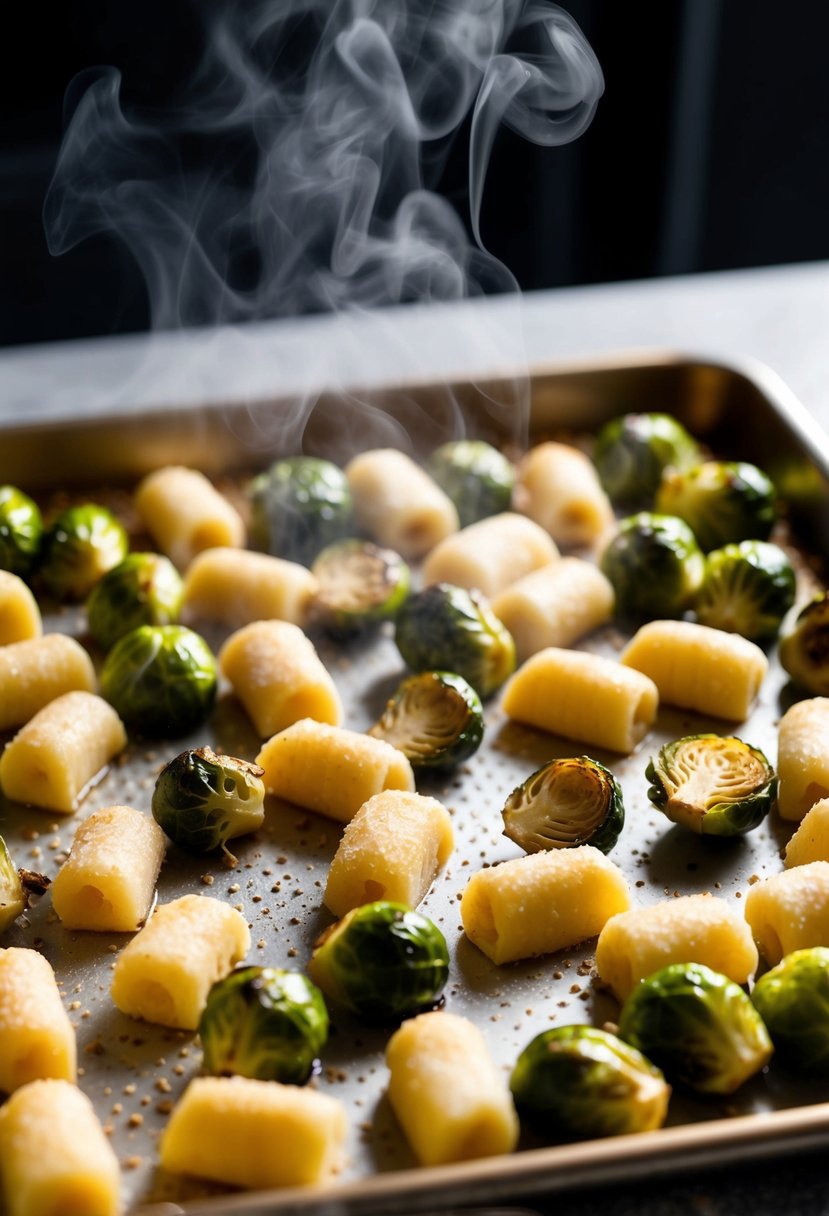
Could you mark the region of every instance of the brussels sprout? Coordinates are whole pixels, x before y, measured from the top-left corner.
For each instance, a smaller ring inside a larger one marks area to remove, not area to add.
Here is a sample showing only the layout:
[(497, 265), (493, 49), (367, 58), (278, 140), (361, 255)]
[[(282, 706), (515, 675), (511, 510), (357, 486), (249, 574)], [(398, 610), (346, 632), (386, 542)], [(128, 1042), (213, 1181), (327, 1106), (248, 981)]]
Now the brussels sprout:
[(324, 547), (353, 533), (354, 528), (352, 495), (346, 475), (338, 466), (327, 460), (306, 456), (296, 456), (278, 460), (251, 482), (249, 489), (251, 508), (251, 539), (256, 546), (274, 555), (308, 565)]
[(32, 499), (14, 486), (3, 484), (0, 488), (0, 568), (24, 578), (31, 573), (39, 554), (42, 536), (42, 520), (40, 510)]
[(574, 1139), (600, 1137), (658, 1129), (665, 1120), (670, 1090), (661, 1072), (637, 1050), (611, 1033), (585, 1025), (568, 1025), (549, 1029), (536, 1036), (521, 1052), (511, 1074), (510, 1087), (520, 1116), (544, 1134)]
[(438, 583), (410, 596), (401, 607), (397, 614), (395, 640), (403, 660), (415, 671), (444, 670), (458, 673), (484, 698), (494, 693), (514, 670), (516, 662), (515, 644), (511, 634), (494, 614), (486, 597), (476, 590), (471, 591), (445, 583)]
[(166, 765), (157, 778), (152, 799), (152, 812), (155, 820), (173, 842), (191, 852), (202, 853), (224, 846), (228, 840), (256, 830), (264, 822), (264, 770), (255, 764), (230, 756), (217, 754), (207, 747), (183, 751)]
[(683, 470), (697, 464), (701, 458), (700, 450), (696, 442), (681, 423), (667, 413), (630, 413), (614, 419), (605, 424), (598, 433), (593, 454), (594, 463), (603, 486), (614, 505), (627, 510), (644, 509), (651, 507), (664, 470), (671, 468)]
[(746, 540), (711, 551), (707, 556), (703, 580), (694, 601), (695, 616), (700, 623), (727, 631), (738, 633), (751, 640), (760, 642), (774, 637), (795, 599), (796, 579), (793, 567), (784, 551), (771, 542)]
[(177, 622), (183, 599), (183, 580), (170, 560), (162, 555), (148, 552), (129, 554), (98, 581), (87, 598), (86, 608), (89, 632), (106, 651), (128, 632), (142, 625), (167, 625)]
[(686, 521), (693, 531), (700, 546), (705, 552), (730, 544), (750, 539), (767, 540), (776, 520), (776, 491), (769, 477), (754, 465), (744, 462), (706, 461), (683, 471), (667, 470), (656, 493), (655, 506), (657, 511), (678, 516)]
[(620, 521), (618, 529), (601, 554), (599, 567), (614, 587), (617, 614), (621, 617), (638, 620), (680, 617), (694, 599), (704, 577), (705, 559), (690, 528), (678, 517), (641, 511)]
[(410, 568), (402, 557), (394, 551), (360, 539), (350, 538), (329, 544), (315, 559), (311, 568), (319, 585), (309, 613), (314, 622), (336, 633), (351, 633), (393, 618), (409, 593), (411, 582)]
[(404, 753), (414, 768), (445, 768), (459, 764), (477, 751), (482, 741), (484, 730), (483, 708), (479, 696), (466, 680), (454, 673), (430, 671), (410, 676), (401, 683), (388, 703), (380, 720), (367, 733), (390, 743)]
[(146, 625), (132, 630), (116, 643), (106, 657), (100, 676), (100, 692), (114, 707), (124, 722), (147, 735), (183, 735), (201, 723), (210, 713), (215, 698), (218, 674), (215, 657), (203, 638), (191, 630), (179, 625), (153, 626)]
[(672, 964), (641, 981), (623, 1004), (619, 1021), (619, 1034), (662, 1069), (669, 1081), (681, 1083), (698, 1092), (712, 1094), (730, 1094), (766, 1065), (773, 1049), (767, 1030), (746, 992), (735, 982), (704, 965), (692, 962)]
[(459, 440), (443, 444), (432, 453), (426, 465), (427, 471), (453, 502), (457, 510), (461, 526), (465, 527), (486, 517), (506, 511), (510, 508), (515, 478), (514, 466), (503, 454), (487, 442), (480, 440)]
[(726, 837), (744, 834), (760, 825), (774, 804), (777, 792), (777, 776), (763, 753), (738, 738), (702, 733), (681, 738), (663, 746), (656, 757), (651, 758), (646, 769), (646, 777), (651, 783), (647, 793), (651, 802), (671, 820), (701, 834)]
[(621, 787), (609, 770), (598, 762), (585, 756), (550, 761), (537, 770), (511, 793), (503, 809), (504, 833), (528, 853), (589, 844), (607, 853), (613, 848), (624, 825), (625, 812)]
[(775, 1049), (776, 1057), (794, 1071), (822, 1077), (829, 1075), (829, 947), (814, 947), (794, 951), (756, 981), (752, 994), (753, 1002), (767, 1028)]
[(301, 1085), (311, 1077), (319, 1053), (327, 1041), (329, 1025), (328, 1014), (322, 994), (303, 974), (289, 970), (258, 966), (242, 966), (212, 985), (198, 1027), (203, 1047), (203, 1068), (208, 1073), (218, 1075), (234, 1074), (249, 1078)]
[(795, 685), (814, 696), (829, 696), (829, 590), (817, 595), (800, 610), (789, 614), (781, 626), (778, 654), (781, 665)]
[(121, 522), (106, 508), (93, 503), (65, 508), (53, 521), (43, 537), (40, 572), (43, 582), (51, 593), (61, 599), (81, 600), (85, 598), (92, 588), (105, 573), (124, 559), (129, 547), (127, 534)]
[(425, 916), (398, 903), (378, 901), (355, 908), (323, 934), (316, 944), (308, 969), (312, 978), (328, 997), (362, 1017), (375, 1021), (394, 1021), (432, 1006), (437, 1002), (448, 979), (449, 959), (446, 941), (437, 926)]
[(20, 874), (13, 863), (4, 839), (0, 836), (0, 934), (26, 909), (27, 900)]

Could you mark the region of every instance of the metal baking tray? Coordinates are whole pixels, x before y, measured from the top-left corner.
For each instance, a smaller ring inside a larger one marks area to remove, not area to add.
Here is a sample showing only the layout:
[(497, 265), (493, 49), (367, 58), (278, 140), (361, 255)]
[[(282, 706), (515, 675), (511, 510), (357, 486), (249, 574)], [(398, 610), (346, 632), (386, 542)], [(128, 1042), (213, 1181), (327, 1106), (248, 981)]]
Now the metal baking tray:
[[(518, 446), (552, 434), (581, 441), (606, 419), (629, 409), (672, 411), (717, 454), (751, 460), (770, 472), (786, 501), (785, 529), (808, 559), (802, 568), (805, 581), (829, 553), (829, 441), (782, 382), (764, 366), (722, 364), (674, 353), (635, 353), (597, 363), (536, 368), (528, 380), (510, 374), (481, 383), (406, 385), (364, 393), (320, 395), (314, 403), (277, 400), (100, 417), (53, 423), (9, 423), (0, 432), (0, 477), (44, 497), (57, 492), (109, 500), (128, 509), (128, 490), (139, 476), (166, 462), (199, 466), (229, 489), (302, 438), (303, 450), (345, 461), (356, 449), (397, 443), (419, 455), (463, 431)], [(344, 1101), (351, 1121), (347, 1165), (326, 1188), (250, 1194), (160, 1174), (154, 1148), (171, 1106), (200, 1067), (196, 1036), (142, 1024), (117, 1013), (109, 996), (111, 967), (124, 935), (66, 932), (55, 918), (48, 894), (7, 935), (3, 944), (36, 945), (53, 963), (78, 1037), (82, 1087), (92, 1097), (122, 1164), (126, 1203), (139, 1216), (276, 1213), (345, 1216), (514, 1199), (577, 1186), (798, 1150), (829, 1140), (829, 1094), (825, 1086), (795, 1085), (772, 1069), (724, 1102), (673, 1096), (667, 1127), (658, 1132), (575, 1144), (545, 1145), (526, 1139), (516, 1154), (440, 1168), (417, 1168), (386, 1103), (383, 1052), (388, 1031), (367, 1028), (338, 1013), (316, 1084)], [(618, 1007), (592, 980), (592, 942), (561, 954), (496, 969), (461, 933), (458, 903), (468, 877), (478, 867), (520, 854), (501, 833), (501, 808), (508, 793), (543, 761), (582, 752), (582, 747), (506, 721), (496, 696), (488, 706), (485, 746), (458, 773), (418, 783), (452, 810), (458, 847), (421, 908), (444, 929), (453, 959), (445, 1007), (477, 1021), (505, 1075), (532, 1036), (555, 1023), (612, 1020)], [(234, 846), (239, 866), (230, 871), (213, 857), (194, 859), (171, 849), (160, 877), (159, 900), (192, 891), (212, 894), (242, 908), (253, 930), (250, 961), (301, 968), (330, 917), (322, 905), (323, 881), (342, 829), (332, 821), (271, 800), (264, 829)], [(738, 904), (753, 880), (781, 869), (780, 852), (790, 831), (774, 816), (742, 841), (705, 841), (670, 825), (647, 801), (644, 773), (648, 755), (670, 738), (700, 730), (723, 730), (723, 722), (664, 708), (656, 729), (632, 757), (593, 752), (612, 768), (623, 786), (628, 822), (612, 856), (628, 875), (636, 903), (709, 889)], [(54, 874), (70, 846), (75, 824), (97, 807), (122, 801), (147, 811), (159, 766), (185, 747), (211, 742), (250, 759), (260, 746), (239, 706), (225, 688), (208, 729), (149, 747), (135, 740), (71, 818), (0, 803), (1, 829), (18, 864)], [(404, 670), (390, 635), (348, 647), (315, 639), (343, 694), (348, 727), (365, 730), (376, 719)], [(786, 702), (785, 679), (773, 659), (757, 709), (740, 734), (776, 758), (776, 722)], [(625, 638), (613, 627), (587, 639), (584, 648), (616, 654)], [(83, 612), (68, 609), (49, 618), (46, 626), (83, 636)], [(216, 646), (222, 635), (203, 631)]]

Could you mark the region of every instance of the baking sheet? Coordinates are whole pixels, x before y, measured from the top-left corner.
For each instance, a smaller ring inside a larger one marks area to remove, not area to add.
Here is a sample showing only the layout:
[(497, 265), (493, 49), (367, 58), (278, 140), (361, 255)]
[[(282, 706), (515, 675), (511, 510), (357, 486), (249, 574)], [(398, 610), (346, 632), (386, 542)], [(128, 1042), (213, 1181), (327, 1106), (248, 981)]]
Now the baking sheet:
[[(155, 1145), (172, 1105), (201, 1064), (196, 1037), (147, 1025), (117, 1013), (109, 996), (110, 971), (124, 935), (66, 932), (55, 918), (48, 895), (6, 934), (4, 945), (37, 945), (56, 969), (79, 1042), (80, 1082), (111, 1132), (130, 1209), (141, 1213), (288, 1212), (340, 1213), (433, 1208), (436, 1203), (489, 1200), (675, 1166), (804, 1146), (829, 1133), (828, 1087), (793, 1085), (772, 1068), (724, 1102), (672, 1097), (668, 1129), (649, 1135), (549, 1148), (527, 1138), (514, 1156), (433, 1170), (417, 1170), (386, 1103), (383, 1051), (388, 1031), (367, 1028), (332, 1010), (333, 1031), (316, 1084), (345, 1102), (350, 1124), (347, 1166), (329, 1189), (256, 1196), (162, 1175), (155, 1165)], [(582, 747), (506, 721), (496, 696), (486, 709), (486, 739), (481, 751), (451, 777), (420, 779), (418, 789), (441, 799), (452, 811), (457, 850), (421, 908), (443, 928), (453, 960), (445, 1007), (477, 1021), (505, 1075), (529, 1039), (550, 1025), (613, 1020), (618, 1006), (593, 982), (592, 944), (554, 956), (497, 969), (462, 935), (458, 905), (466, 880), (477, 868), (521, 854), (502, 834), (501, 807), (510, 791), (546, 759), (582, 753)], [(829, 550), (829, 476), (824, 456), (828, 443), (773, 373), (663, 354), (601, 365), (537, 370), (533, 378), (529, 439), (556, 432), (576, 437), (626, 409), (669, 409), (721, 454), (752, 460), (769, 470), (792, 506), (792, 525), (816, 564)], [(114, 488), (169, 460), (200, 465), (213, 475), (237, 475), (251, 464), (250, 431), (259, 413), (229, 405), (208, 412), (170, 411), (142, 422), (111, 417), (52, 427), (10, 427), (0, 443), (0, 479), (42, 492), (51, 487), (103, 492), (126, 504)], [(270, 799), (264, 829), (234, 846), (239, 866), (229, 871), (215, 857), (194, 858), (171, 848), (160, 878), (158, 900), (193, 891), (217, 896), (242, 909), (252, 927), (251, 961), (296, 968), (305, 965), (315, 938), (333, 919), (321, 905), (325, 876), (342, 828), (321, 817)], [(781, 868), (780, 851), (792, 830), (773, 816), (751, 835), (735, 841), (702, 840), (672, 825), (649, 805), (644, 774), (647, 759), (664, 741), (697, 731), (732, 729), (717, 720), (663, 708), (656, 729), (632, 758), (593, 750), (623, 784), (627, 825), (611, 856), (628, 875), (637, 904), (708, 889), (739, 905), (751, 883)], [(70, 819), (2, 804), (2, 831), (17, 863), (53, 875), (69, 847), (76, 822), (99, 807), (122, 801), (147, 811), (160, 765), (186, 747), (212, 743), (233, 754), (252, 759), (261, 744), (226, 687), (209, 726), (177, 740), (132, 745)], [(456, 416), (442, 408), (448, 394), (463, 405), (468, 433), (520, 442), (521, 420), (488, 407), (516, 391), (513, 378), (498, 384), (405, 386), (361, 401), (360, 446), (388, 434), (389, 421), (430, 416), (429, 446), (455, 433)], [(345, 725), (361, 731), (374, 722), (405, 671), (388, 630), (378, 638), (346, 646), (315, 638), (345, 702)], [(783, 674), (773, 660), (756, 710), (740, 735), (775, 759), (778, 715), (789, 701)], [(321, 398), (306, 430), (306, 450), (328, 454), (334, 425), (341, 459), (343, 437), (352, 435), (339, 405)], [(584, 649), (617, 654), (626, 636), (609, 627), (584, 642)], [(50, 617), (47, 625), (83, 637), (83, 613), (74, 609)], [(260, 451), (260, 464), (281, 453), (279, 432)], [(225, 634), (202, 628), (215, 647)], [(286, 403), (261, 403), (261, 417)]]

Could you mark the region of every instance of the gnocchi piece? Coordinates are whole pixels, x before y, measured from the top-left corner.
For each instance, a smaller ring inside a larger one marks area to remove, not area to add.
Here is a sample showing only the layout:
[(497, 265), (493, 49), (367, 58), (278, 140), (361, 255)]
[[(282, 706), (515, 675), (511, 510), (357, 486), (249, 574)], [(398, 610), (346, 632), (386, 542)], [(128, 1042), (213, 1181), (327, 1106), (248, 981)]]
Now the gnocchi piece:
[(793, 951), (818, 946), (829, 946), (829, 861), (818, 860), (797, 866), (766, 878), (749, 888), (745, 901), (745, 916), (761, 954), (771, 968)]
[(125, 1014), (163, 1025), (188, 1030), (196, 1030), (211, 985), (224, 976), (245, 957), (250, 947), (250, 934), (244, 917), (234, 908), (220, 900), (206, 896), (190, 894), (158, 906), (146, 924), (121, 952), (115, 964), (112, 986), (114, 1004)]
[(427, 1167), (510, 1153), (517, 1145), (519, 1124), (510, 1092), (494, 1063), (481, 1031), (469, 1020), (443, 1011), (430, 1011), (408, 1020), (393, 1034), (387, 1046), (386, 1059), (389, 1070), (388, 1099), (418, 1162)]
[(587, 844), (578, 847), (532, 854), (497, 864), (474, 874), (467, 885), (460, 903), (461, 918), (466, 935), (496, 966), (565, 949), (598, 934), (609, 918), (630, 908), (628, 885), (620, 869), (599, 850)]
[(524, 576), (492, 599), (492, 609), (513, 636), (519, 663), (546, 647), (566, 648), (612, 619), (615, 599), (612, 584), (594, 564), (569, 555)]
[(147, 917), (154, 897), (155, 886), (166, 848), (165, 834), (153, 818), (129, 806), (115, 805), (99, 809), (82, 822), (77, 828), (68, 858), (57, 873), (51, 888), (53, 908), (66, 928), (118, 932), (135, 932)]
[(343, 707), (335, 683), (318, 656), (314, 645), (299, 627), (286, 621), (260, 620), (248, 625), (231, 635), (220, 650), (218, 658), (220, 669), (230, 683), (261, 737), (267, 738), (304, 717), (337, 726), (343, 721)]
[(748, 718), (768, 668), (768, 659), (760, 647), (740, 635), (692, 622), (673, 620), (656, 620), (641, 626), (621, 654), (621, 663), (647, 675), (657, 686), (661, 701), (667, 704), (729, 720), (742, 721)]
[(64, 814), (72, 814), (92, 785), (103, 776), (107, 765), (127, 744), (126, 730), (117, 713), (104, 699), (93, 693), (75, 691), (66, 693), (50, 702), (30, 719), (7, 745), (0, 760), (0, 787), (7, 798)]
[(308, 609), (317, 589), (317, 580), (310, 570), (297, 563), (266, 554), (236, 548), (209, 548), (196, 555), (186, 569), (184, 580), (184, 611), (189, 618), (215, 622), (234, 629), (255, 621), (275, 619), (301, 625), (305, 622)]
[(633, 751), (654, 723), (659, 703), (657, 687), (650, 678), (609, 658), (589, 653), (548, 646), (527, 659), (509, 681), (504, 691), (502, 706), (508, 717), (554, 734), (625, 754)]
[(356, 906), (380, 900), (388, 900), (416, 908), (452, 853), (454, 842), (450, 814), (438, 800), (406, 791), (388, 790), (369, 798), (347, 825), (330, 867), (323, 902), (339, 919)]
[(531, 519), (516, 513), (505, 512), (481, 520), (447, 537), (432, 549), (424, 563), (422, 573), (424, 585), (445, 582), (471, 590), (476, 588), (488, 597), (493, 597), (523, 576), (556, 561), (560, 552), (549, 534)]
[(0, 1090), (9, 1093), (37, 1079), (52, 1078), (74, 1082), (76, 1077), (76, 1044), (75, 1033), (62, 1003), (53, 969), (45, 956), (33, 949), (18, 947), (0, 948), (0, 1041), (3, 1047), (0, 1057)]
[(800, 821), (815, 803), (829, 795), (829, 698), (817, 697), (794, 703), (782, 716), (778, 730), (778, 811), (783, 820)]
[(186, 467), (169, 465), (152, 472), (141, 481), (135, 493), (135, 506), (145, 526), (159, 547), (180, 570), (184, 570), (198, 552), (218, 546), (241, 547), (246, 543), (246, 527), (240, 514), (200, 471)]
[(6, 570), (0, 570), (0, 646), (1, 646), (42, 636), (42, 619), (38, 605), (29, 587), (18, 575)]
[(450, 499), (425, 471), (404, 453), (393, 449), (374, 449), (354, 457), (345, 469), (354, 502), (355, 514), (360, 527), (381, 544), (394, 550), (408, 560), (422, 557), (447, 536), (458, 530), (459, 520), (456, 508)]
[(564, 547), (597, 545), (614, 525), (614, 511), (590, 459), (576, 447), (556, 442), (544, 442), (532, 448), (518, 465), (513, 500), (515, 507), (546, 529), (557, 543)]
[(54, 633), (10, 643), (0, 648), (0, 731), (21, 726), (51, 701), (70, 691), (94, 692), (97, 686), (95, 671), (91, 660), (85, 649), (73, 638), (62, 634)]
[(784, 864), (787, 869), (816, 861), (829, 861), (829, 797), (819, 799), (808, 810), (790, 839), (785, 851)]
[(609, 919), (599, 936), (596, 952), (596, 965), (599, 976), (609, 986), (620, 1001), (624, 1001), (638, 983), (661, 968), (675, 963), (692, 962), (703, 964), (741, 984), (745, 984), (757, 968), (758, 954), (747, 925), (725, 900), (708, 894), (693, 894), (658, 902), (649, 906), (629, 910)]

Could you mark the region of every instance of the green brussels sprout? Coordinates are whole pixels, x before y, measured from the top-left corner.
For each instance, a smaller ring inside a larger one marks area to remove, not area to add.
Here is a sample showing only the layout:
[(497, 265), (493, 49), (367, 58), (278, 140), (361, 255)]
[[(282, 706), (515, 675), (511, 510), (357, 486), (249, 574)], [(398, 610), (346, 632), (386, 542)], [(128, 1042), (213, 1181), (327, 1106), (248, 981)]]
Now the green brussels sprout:
[(537, 770), (510, 794), (503, 809), (504, 833), (528, 853), (590, 844), (606, 854), (613, 848), (624, 825), (625, 812), (621, 787), (607, 767), (586, 756), (552, 760)]
[(129, 553), (119, 564), (108, 570), (92, 589), (86, 603), (88, 627), (93, 639), (107, 651), (125, 634), (142, 625), (168, 625), (177, 622), (183, 599), (183, 580), (169, 558), (155, 553)]
[(747, 994), (737, 983), (701, 964), (690, 962), (669, 965), (641, 981), (623, 1004), (619, 1021), (619, 1035), (662, 1069), (669, 1081), (683, 1084), (700, 1093), (725, 1095), (731, 1093), (766, 1065), (773, 1051), (771, 1039), (762, 1020)]
[(829, 947), (814, 947), (794, 951), (756, 981), (752, 994), (752, 1000), (769, 1033), (775, 1049), (775, 1057), (796, 1072), (823, 1077), (829, 1075)]
[(611, 420), (602, 427), (597, 436), (593, 454), (594, 463), (603, 486), (614, 505), (626, 510), (651, 508), (664, 471), (670, 468), (683, 470), (697, 464), (701, 458), (700, 450), (695, 440), (678, 420), (666, 413), (630, 413)]
[(257, 547), (282, 558), (309, 565), (324, 547), (354, 533), (353, 502), (349, 483), (343, 470), (330, 461), (308, 456), (295, 456), (278, 460), (266, 471), (254, 478), (249, 487), (251, 507), (251, 540)]
[(618, 529), (600, 555), (600, 568), (613, 586), (617, 616), (634, 620), (662, 619), (680, 617), (691, 604), (703, 580), (705, 559), (690, 528), (678, 517), (648, 512), (639, 512), (620, 521)]
[(438, 583), (410, 596), (397, 612), (395, 640), (404, 662), (415, 671), (442, 670), (459, 673), (484, 699), (497, 690), (515, 669), (516, 659), (515, 644), (511, 634), (494, 614), (486, 597), (477, 590), (468, 590), (445, 583)]
[(610, 1032), (584, 1025), (566, 1025), (540, 1032), (522, 1051), (511, 1073), (510, 1086), (520, 1117), (548, 1136), (582, 1139), (653, 1130), (662, 1126), (666, 1117), (670, 1089), (661, 1071), (637, 1050)]
[(692, 528), (701, 549), (708, 551), (747, 539), (768, 540), (776, 519), (777, 512), (775, 487), (769, 477), (753, 464), (742, 462), (706, 461), (683, 471), (669, 470), (664, 474), (656, 495), (655, 508), (658, 512), (679, 516)]
[(727, 631), (738, 633), (753, 641), (762, 642), (776, 636), (784, 618), (794, 602), (796, 587), (795, 572), (785, 552), (772, 542), (745, 540), (710, 551), (706, 558), (704, 578), (693, 603), (695, 615), (700, 623)]
[(0, 488), (0, 568), (25, 578), (30, 574), (38, 558), (43, 530), (41, 513), (35, 502), (16, 487), (3, 484)]
[(829, 696), (829, 590), (815, 596), (800, 610), (789, 614), (782, 624), (779, 637), (778, 655), (781, 665), (796, 686), (814, 696)]
[(403, 680), (388, 703), (380, 720), (366, 733), (387, 741), (404, 753), (414, 768), (448, 768), (466, 760), (479, 749), (484, 733), (483, 709), (479, 696), (467, 681), (455, 673), (430, 671), (416, 674)]
[(744, 834), (758, 827), (773, 806), (777, 792), (777, 777), (763, 752), (735, 737), (702, 733), (681, 738), (663, 746), (656, 757), (651, 758), (646, 769), (646, 777), (651, 784), (648, 790), (649, 800), (671, 820), (699, 834), (727, 837)]
[(492, 445), (482, 440), (459, 440), (445, 443), (432, 453), (426, 464), (426, 470), (452, 501), (457, 509), (461, 527), (465, 527), (483, 518), (509, 510), (515, 481), (515, 469), (511, 462)]
[(40, 571), (44, 584), (52, 594), (61, 599), (83, 600), (102, 576), (123, 560), (128, 551), (129, 544), (126, 530), (111, 511), (99, 505), (89, 503), (65, 508), (53, 521), (43, 537)]
[(152, 626), (146, 625), (132, 630), (118, 641), (107, 654), (100, 676), (100, 690), (126, 724), (148, 735), (180, 736), (188, 732), (205, 720), (212, 708), (216, 692), (218, 675), (215, 657), (203, 637), (180, 625)]
[(335, 633), (348, 634), (393, 618), (409, 593), (411, 582), (410, 568), (401, 556), (394, 551), (357, 538), (347, 538), (326, 546), (313, 562), (311, 569), (319, 585), (309, 612), (313, 622)]
[(0, 836), (0, 935), (20, 916), (27, 906), (27, 898), (19, 871), (13, 862), (4, 839)]
[(228, 840), (256, 830), (264, 821), (264, 770), (256, 765), (235, 757), (216, 754), (209, 746), (183, 751), (164, 767), (157, 778), (152, 798), (152, 814), (158, 824), (175, 844), (193, 853), (204, 853), (224, 846)]
[(431, 920), (399, 903), (379, 901), (358, 906), (325, 932), (316, 944), (308, 968), (311, 977), (328, 997), (361, 1017), (378, 1022), (394, 1021), (436, 1005), (448, 979), (449, 959), (447, 944), (441, 932)]
[(254, 965), (240, 967), (211, 986), (198, 1028), (203, 1047), (203, 1069), (213, 1075), (237, 1075), (254, 1079), (301, 1085), (309, 1079), (328, 1036), (329, 1020), (322, 992), (300, 972)]

